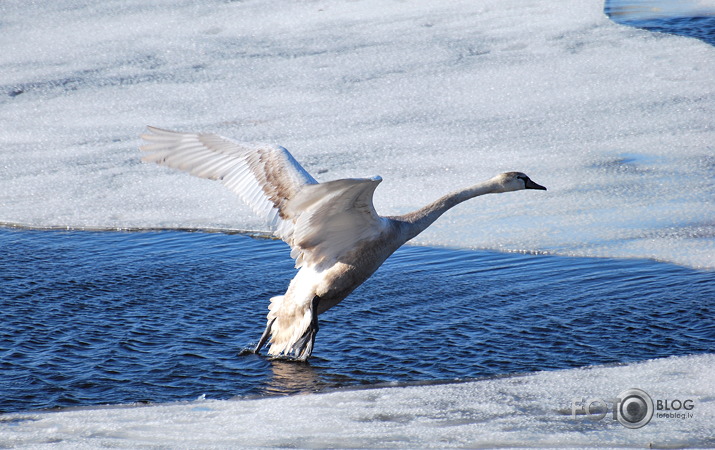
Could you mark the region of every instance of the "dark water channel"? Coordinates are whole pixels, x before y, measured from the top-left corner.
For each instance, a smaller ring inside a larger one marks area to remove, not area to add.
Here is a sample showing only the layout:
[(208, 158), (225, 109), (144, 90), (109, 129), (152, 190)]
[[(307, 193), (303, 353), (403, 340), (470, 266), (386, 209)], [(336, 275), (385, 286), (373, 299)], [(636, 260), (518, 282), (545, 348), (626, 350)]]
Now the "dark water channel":
[(491, 376), (715, 351), (715, 274), (647, 260), (589, 259), (414, 247), (401, 249), (365, 284), (339, 306), (321, 316), (321, 328), (310, 365), (237, 354), (257, 341), (263, 328), (269, 297), (283, 292), (294, 273), (285, 243), (222, 233), (37, 231), (0, 229), (0, 412), (83, 405), (191, 400), (200, 396), (219, 398), (318, 391), (328, 387), (425, 382)]

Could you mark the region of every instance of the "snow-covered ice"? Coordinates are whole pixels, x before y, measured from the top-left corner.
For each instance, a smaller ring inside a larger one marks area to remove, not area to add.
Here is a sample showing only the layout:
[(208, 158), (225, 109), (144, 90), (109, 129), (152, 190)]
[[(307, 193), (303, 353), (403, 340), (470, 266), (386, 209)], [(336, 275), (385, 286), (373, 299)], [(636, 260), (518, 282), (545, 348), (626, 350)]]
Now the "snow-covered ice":
[(546, 192), (530, 192), (480, 198), (453, 210), (416, 241), (425, 244), (576, 255), (655, 258), (699, 268), (715, 268), (714, 152), (715, 48), (694, 39), (652, 33), (615, 24), (605, 16), (599, 0), (440, 2), (321, 1), (223, 2), (160, 1), (84, 2), (63, 0), (49, 3), (6, 1), (0, 5), (0, 122), (0, 223), (45, 227), (175, 227), (259, 229), (264, 225), (219, 184), (139, 163), (138, 137), (146, 124), (188, 131), (209, 131), (243, 140), (276, 142), (286, 147), (320, 180), (380, 174), (385, 180), (376, 192), (376, 206), (382, 214), (404, 213), (446, 193), (508, 170), (521, 170), (550, 189)]
[[(54, 448), (139, 447), (184, 448), (274, 447), (329, 448), (524, 447), (621, 447), (658, 448), (707, 447), (715, 445), (715, 380), (712, 376), (715, 359), (714, 354), (653, 360), (627, 365), (535, 373), (527, 375), (451, 384), (334, 391), (330, 393), (273, 398), (216, 401), (200, 399), (194, 402), (142, 407), (113, 407), (6, 415), (0, 419), (0, 446), (48, 444)], [(626, 428), (609, 413), (601, 417), (604, 405), (608, 406), (624, 391), (634, 387), (644, 390), (654, 402), (654, 415), (649, 423), (638, 429)], [(600, 400), (605, 403), (594, 402), (589, 415), (580, 413), (581, 402)], [(670, 411), (664, 410), (667, 399)]]

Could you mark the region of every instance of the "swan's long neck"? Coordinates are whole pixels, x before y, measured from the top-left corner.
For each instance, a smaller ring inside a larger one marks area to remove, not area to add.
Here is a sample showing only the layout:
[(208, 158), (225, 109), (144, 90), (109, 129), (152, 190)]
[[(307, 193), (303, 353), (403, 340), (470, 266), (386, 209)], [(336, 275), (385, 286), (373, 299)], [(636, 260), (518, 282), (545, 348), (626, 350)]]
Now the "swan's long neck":
[(408, 214), (393, 218), (403, 223), (405, 228), (406, 240), (412, 239), (428, 227), (443, 214), (453, 207), (465, 201), (478, 196), (496, 192), (500, 192), (498, 184), (494, 180), (490, 180), (465, 189), (453, 192), (442, 197), (418, 210)]

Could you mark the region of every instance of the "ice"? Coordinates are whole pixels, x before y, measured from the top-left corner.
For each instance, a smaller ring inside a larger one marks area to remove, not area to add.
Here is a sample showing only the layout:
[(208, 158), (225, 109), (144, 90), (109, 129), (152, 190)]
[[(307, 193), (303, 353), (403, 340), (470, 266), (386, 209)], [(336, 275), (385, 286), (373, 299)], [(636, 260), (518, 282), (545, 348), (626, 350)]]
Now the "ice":
[(136, 1), (91, 3), (63, 0), (50, 3), (7, 1), (0, 6), (0, 122), (0, 222), (26, 226), (92, 228), (165, 227), (260, 229), (265, 226), (222, 185), (139, 163), (138, 138), (145, 124), (190, 131), (211, 131), (242, 140), (276, 142), (286, 147), (320, 180), (381, 174), (385, 180), (376, 192), (376, 207), (383, 214), (406, 213), (448, 192), (508, 170), (524, 171), (549, 192), (522, 192), (476, 199), (455, 209), (415, 241), (424, 244), (575, 255), (655, 258), (699, 268), (715, 269), (714, 153), (715, 49), (697, 40), (648, 32), (612, 23), (603, 13), (603, 3), (592, 0), (529, 1), (381, 2), (376, 0), (327, 2), (240, 2)]
[[(655, 448), (709, 447), (715, 444), (713, 421), (715, 414), (715, 354), (651, 360), (627, 365), (535, 373), (526, 375), (438, 385), (389, 387), (357, 390), (340, 390), (329, 393), (283, 397), (216, 401), (200, 398), (193, 402), (140, 407), (114, 407), (11, 414), (0, 417), (0, 446), (28, 445), (36, 448), (44, 444), (54, 448), (141, 447), (183, 448), (273, 447), (330, 448), (523, 447), (585, 447), (600, 446)], [(654, 415), (649, 424), (637, 429), (626, 428), (609, 413), (600, 419), (597, 402), (587, 416), (580, 412), (582, 402), (600, 399), (610, 408), (614, 398), (629, 388), (642, 388), (654, 401)], [(671, 411), (664, 410), (666, 399)]]

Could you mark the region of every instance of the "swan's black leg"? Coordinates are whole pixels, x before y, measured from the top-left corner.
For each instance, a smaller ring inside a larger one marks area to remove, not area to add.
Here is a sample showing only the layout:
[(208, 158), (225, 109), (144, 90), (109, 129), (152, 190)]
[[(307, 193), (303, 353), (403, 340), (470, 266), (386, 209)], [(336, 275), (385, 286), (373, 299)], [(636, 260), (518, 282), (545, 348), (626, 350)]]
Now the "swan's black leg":
[(321, 297), (315, 296), (311, 303), (311, 323), (306, 333), (308, 340), (305, 347), (299, 356), (298, 360), (305, 361), (311, 356), (316, 336), (319, 329), (318, 318), (318, 309), (320, 298)]
[(254, 349), (253, 353), (258, 354), (260, 350), (268, 339), (270, 334), (271, 330), (273, 324), (276, 319), (275, 318), (268, 322), (264, 331), (258, 343)]

